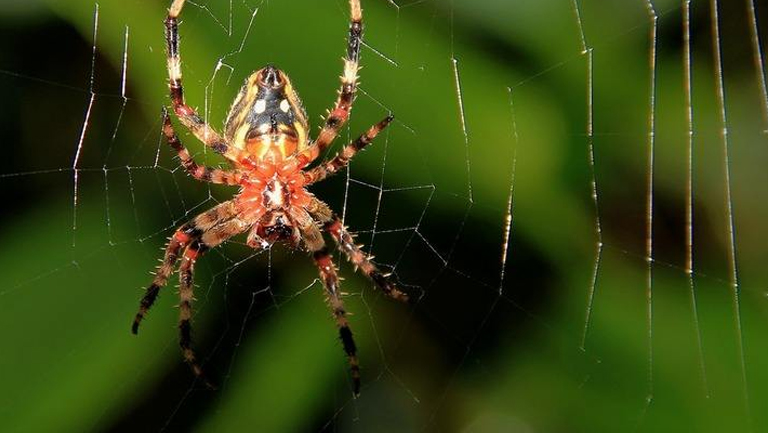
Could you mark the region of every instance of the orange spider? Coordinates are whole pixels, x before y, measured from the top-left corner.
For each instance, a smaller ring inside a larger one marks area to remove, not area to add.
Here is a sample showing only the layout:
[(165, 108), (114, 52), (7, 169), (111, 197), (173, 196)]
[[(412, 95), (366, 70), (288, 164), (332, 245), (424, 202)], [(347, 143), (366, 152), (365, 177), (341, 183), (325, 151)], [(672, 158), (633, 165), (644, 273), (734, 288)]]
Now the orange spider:
[(185, 0), (174, 0), (165, 19), (170, 95), (175, 113), (183, 125), (215, 152), (225, 157), (233, 167), (230, 171), (197, 165), (174, 132), (168, 113), (164, 110), (163, 133), (188, 173), (198, 180), (241, 187), (233, 199), (220, 204), (179, 227), (168, 242), (162, 262), (151, 285), (142, 299), (132, 327), (135, 335), (141, 321), (166, 283), (178, 259), (182, 259), (178, 269), (180, 282), (179, 327), (181, 348), (186, 361), (198, 378), (203, 375), (191, 346), (191, 326), (194, 264), (200, 255), (236, 235), (248, 231), (247, 245), (258, 250), (283, 241), (296, 248), (303, 247), (312, 254), (329, 301), (351, 369), (355, 395), (360, 391), (360, 374), (355, 345), (340, 295), (337, 272), (322, 235), (322, 230), (328, 232), (342, 251), (357, 268), (388, 296), (403, 301), (409, 299), (366, 256), (330, 208), (305, 189), (310, 185), (324, 179), (346, 166), (354, 155), (372, 141), (394, 118), (388, 116), (345, 147), (333, 157), (311, 168), (307, 168), (332, 142), (348, 118), (357, 87), (359, 54), (362, 32), (362, 13), (359, 0), (350, 0), (351, 18), (347, 50), (338, 98), (315, 141), (309, 140), (307, 117), (300, 100), (286, 74), (270, 64), (249, 76), (234, 102), (226, 121), (223, 137), (207, 124), (184, 100), (181, 76), (177, 21)]

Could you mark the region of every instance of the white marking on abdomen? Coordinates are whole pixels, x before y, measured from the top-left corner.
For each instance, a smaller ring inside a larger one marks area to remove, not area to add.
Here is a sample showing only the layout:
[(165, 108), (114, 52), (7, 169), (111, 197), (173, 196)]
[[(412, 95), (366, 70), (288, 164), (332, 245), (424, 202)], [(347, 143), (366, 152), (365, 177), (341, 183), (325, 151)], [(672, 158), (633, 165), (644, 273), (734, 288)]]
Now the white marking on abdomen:
[(260, 99), (255, 102), (254, 108), (254, 112), (258, 114), (260, 114), (264, 112), (266, 108), (266, 102), (264, 99)]

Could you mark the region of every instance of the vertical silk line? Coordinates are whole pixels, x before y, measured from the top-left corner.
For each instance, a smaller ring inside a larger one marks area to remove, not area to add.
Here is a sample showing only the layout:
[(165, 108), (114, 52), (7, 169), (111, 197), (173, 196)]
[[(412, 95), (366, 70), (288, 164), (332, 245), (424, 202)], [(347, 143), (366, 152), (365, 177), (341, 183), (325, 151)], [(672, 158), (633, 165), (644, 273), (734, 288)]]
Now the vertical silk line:
[(748, 423), (751, 427), (751, 414), (749, 394), (747, 384), (746, 364), (743, 333), (740, 302), (740, 293), (735, 240), (735, 230), (732, 194), (730, 176), (730, 158), (729, 151), (730, 143), (725, 102), (725, 97), (719, 16), (719, 6), (717, 0), (711, 0), (710, 4), (713, 53), (715, 66), (715, 81), (720, 127), (720, 136), (722, 147), (722, 160), (724, 175), (724, 185), (727, 237), (727, 246), (729, 278), (732, 294), (732, 306), (734, 317), (744, 399), (745, 412)]
[(585, 56), (587, 65), (586, 114), (586, 131), (588, 159), (588, 163), (590, 174), (590, 188), (594, 217), (595, 251), (591, 277), (589, 282), (583, 329), (579, 349), (586, 351), (586, 343), (593, 312), (597, 281), (601, 264), (603, 244), (602, 233), (602, 224), (600, 215), (595, 163), (594, 140), (594, 89), (593, 66), (593, 49), (588, 44), (585, 34), (578, 0), (572, 0), (572, 9), (575, 16), (579, 36), (581, 55)]
[(96, 2), (94, 14), (92, 41), (92, 52), (89, 83), (89, 100), (82, 125), (76, 150), (71, 168), (73, 171), (73, 199), (72, 248), (74, 249), (76, 245), (77, 225), (77, 213), (79, 185), (79, 163), (90, 118), (95, 98), (94, 87), (94, 81), (98, 27), (99, 17), (99, 6)]
[(688, 280), (692, 311), (696, 336), (699, 362), (703, 385), (706, 398), (709, 398), (709, 391), (704, 354), (695, 283), (693, 275), (694, 269), (694, 260), (693, 245), (694, 241), (693, 228), (694, 221), (693, 204), (693, 149), (694, 131), (692, 97), (692, 63), (690, 25), (690, 6), (691, 0), (683, 0), (683, 53), (684, 85), (687, 131), (687, 156), (686, 161), (687, 165), (686, 182), (686, 208), (685, 223), (686, 227), (685, 242), (686, 255), (685, 260), (685, 269)]

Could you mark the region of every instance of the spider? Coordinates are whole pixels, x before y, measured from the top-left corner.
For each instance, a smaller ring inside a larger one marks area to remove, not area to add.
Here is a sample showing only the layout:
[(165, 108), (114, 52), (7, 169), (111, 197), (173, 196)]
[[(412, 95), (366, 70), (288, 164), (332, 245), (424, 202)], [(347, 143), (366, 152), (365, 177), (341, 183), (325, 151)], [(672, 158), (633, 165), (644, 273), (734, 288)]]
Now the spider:
[(390, 115), (373, 126), (331, 158), (308, 168), (331, 144), (349, 117), (357, 87), (359, 54), (363, 27), (360, 0), (350, 0), (351, 19), (340, 89), (334, 107), (329, 113), (317, 138), (312, 141), (308, 136), (308, 121), (303, 106), (287, 75), (270, 64), (250, 75), (235, 99), (226, 120), (223, 137), (207, 124), (184, 100), (178, 37), (178, 18), (186, 0), (173, 0), (165, 21), (170, 97), (175, 115), (183, 125), (215, 152), (227, 159), (233, 168), (227, 170), (202, 166), (195, 162), (174, 131), (167, 110), (163, 109), (163, 133), (169, 144), (177, 153), (183, 167), (193, 177), (201, 181), (240, 187), (236, 196), (202, 213), (179, 227), (169, 239), (162, 262), (142, 299), (132, 326), (132, 333), (137, 334), (140, 323), (165, 285), (179, 258), (179, 340), (183, 356), (196, 376), (212, 387), (205, 378), (191, 346), (191, 325), (193, 294), (193, 273), (196, 260), (206, 251), (237, 235), (248, 231), (246, 244), (255, 249), (268, 248), (279, 241), (310, 252), (317, 267), (350, 367), (355, 396), (360, 392), (360, 373), (355, 344), (341, 296), (337, 271), (321, 231), (327, 231), (350, 261), (385, 294), (396, 300), (407, 301), (409, 297), (397, 288), (370, 260), (328, 205), (305, 189), (346, 167), (355, 154), (371, 142), (394, 118)]

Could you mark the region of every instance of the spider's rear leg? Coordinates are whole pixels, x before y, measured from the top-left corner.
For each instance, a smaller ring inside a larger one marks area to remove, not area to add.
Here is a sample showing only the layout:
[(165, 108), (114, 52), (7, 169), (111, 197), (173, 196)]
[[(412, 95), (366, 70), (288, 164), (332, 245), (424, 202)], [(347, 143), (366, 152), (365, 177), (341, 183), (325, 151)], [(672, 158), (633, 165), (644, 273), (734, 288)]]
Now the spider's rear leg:
[(356, 353), (357, 349), (353, 337), (346, 315), (346, 311), (340, 296), (339, 285), (339, 280), (335, 266), (332, 261), (332, 256), (329, 254), (326, 246), (313, 253), (313, 259), (319, 271), (321, 279), (326, 290), (327, 300), (337, 324), (341, 341), (345, 352), (348, 358), (353, 382), (353, 389), (355, 396), (360, 395), (360, 383), (361, 385), (359, 362)]
[(357, 350), (347, 318), (339, 287), (339, 279), (336, 269), (323, 238), (322, 233), (309, 214), (302, 210), (294, 208), (291, 212), (291, 216), (298, 226), (302, 236), (302, 240), (307, 249), (313, 253), (313, 259), (319, 271), (320, 277), (326, 292), (327, 300), (337, 324), (341, 341), (349, 362), (353, 384), (353, 388), (355, 396), (359, 395), (360, 389), (360, 373), (359, 362), (356, 354)]
[(409, 298), (408, 295), (398, 289), (388, 276), (384, 274), (371, 262), (367, 256), (354, 241), (353, 236), (345, 229), (337, 216), (334, 216), (332, 220), (325, 225), (325, 230), (330, 233), (340, 248), (356, 268), (360, 270), (363, 274), (375, 283), (377, 287), (383, 291), (388, 296), (399, 301), (407, 302)]
[(140, 306), (132, 325), (132, 333), (137, 334), (140, 323), (155, 301), (161, 288), (165, 286), (177, 260), (181, 250), (200, 238), (205, 231), (218, 224), (234, 217), (237, 211), (234, 201), (227, 201), (199, 215), (195, 218), (177, 229), (166, 245), (164, 257), (161, 264), (158, 268), (154, 279), (140, 302)]
[(200, 233), (193, 221), (181, 226), (172, 236), (168, 242), (165, 250), (165, 254), (161, 264), (158, 268), (152, 283), (146, 290), (145, 294), (140, 301), (140, 306), (132, 325), (132, 333), (137, 334), (141, 322), (148, 311), (154, 303), (159, 293), (160, 289), (166, 285), (168, 279), (179, 256), (179, 251), (183, 248), (191, 241), (199, 237)]
[(230, 238), (246, 230), (250, 225), (236, 217), (227, 221), (212, 227), (200, 236), (199, 240), (191, 242), (185, 250), (179, 269), (179, 295), (180, 299), (179, 308), (179, 343), (185, 360), (190, 366), (195, 375), (203, 380), (208, 388), (215, 388), (205, 377), (191, 346), (192, 341), (191, 334), (192, 303), (194, 299), (194, 291), (193, 275), (195, 262), (203, 253)]
[(194, 265), (198, 257), (204, 253), (208, 248), (208, 246), (198, 241), (193, 241), (185, 250), (181, 265), (179, 267), (179, 295), (180, 299), (179, 308), (179, 343), (185, 360), (190, 366), (195, 376), (201, 378), (207, 387), (213, 389), (215, 388), (205, 377), (201, 368), (196, 359), (195, 353), (191, 347), (191, 329), (192, 303), (194, 299), (193, 288), (193, 279)]

